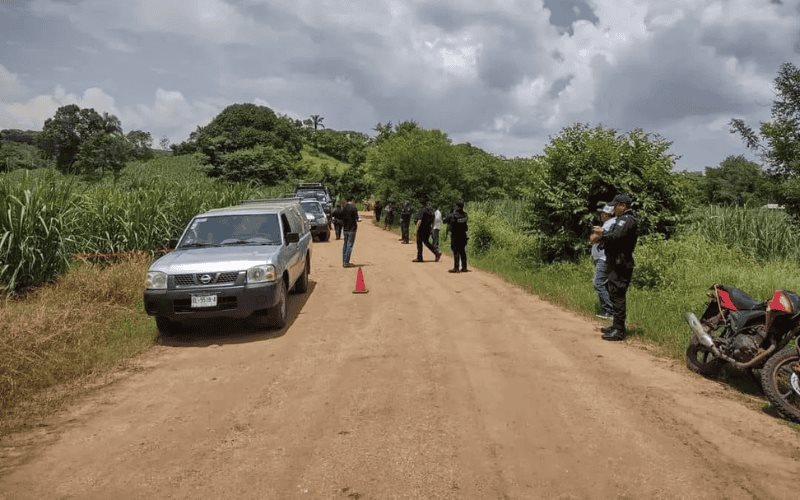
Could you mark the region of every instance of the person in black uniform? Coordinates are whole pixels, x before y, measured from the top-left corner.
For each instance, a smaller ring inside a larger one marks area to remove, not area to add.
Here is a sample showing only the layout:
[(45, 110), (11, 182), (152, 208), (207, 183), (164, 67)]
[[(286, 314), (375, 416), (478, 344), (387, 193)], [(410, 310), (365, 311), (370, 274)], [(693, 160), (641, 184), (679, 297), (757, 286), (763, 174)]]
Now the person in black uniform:
[(613, 322), (611, 326), (601, 329), (603, 340), (615, 341), (624, 340), (626, 333), (625, 325), (626, 317), (626, 294), (631, 281), (634, 265), (633, 253), (638, 239), (638, 230), (636, 216), (631, 208), (632, 200), (628, 195), (619, 194), (612, 200), (616, 221), (613, 226), (604, 231), (599, 225), (594, 227), (592, 238), (593, 242), (603, 243), (605, 250), (608, 273), (607, 285), (613, 308)]
[(383, 206), (379, 199), (377, 202), (376, 200), (374, 207), (374, 211), (376, 222), (380, 223)]
[(341, 237), (343, 224), (342, 225), (342, 221), (343, 207), (340, 201), (333, 210), (331, 214), (335, 231), (336, 238), (338, 241)]
[(448, 271), (451, 273), (468, 272), (466, 249), (468, 239), (467, 235), (468, 227), (468, 218), (467, 214), (464, 210), (464, 205), (463, 201), (459, 201), (452, 212), (445, 217), (443, 222), (447, 224), (451, 240), (451, 247), (454, 257), (454, 267)]
[(434, 211), (427, 199), (423, 199), (423, 205), (416, 216), (416, 230), (417, 258), (411, 262), (423, 262), (423, 256), (422, 249), (424, 244), (434, 255), (436, 263), (440, 260), (441, 252), (430, 242), (434, 220)]
[(401, 230), (402, 234), (401, 241), (405, 244), (409, 244), (409, 233), (410, 223), (412, 212), (409, 202), (405, 201), (403, 205), (402, 209), (400, 213), (401, 225)]

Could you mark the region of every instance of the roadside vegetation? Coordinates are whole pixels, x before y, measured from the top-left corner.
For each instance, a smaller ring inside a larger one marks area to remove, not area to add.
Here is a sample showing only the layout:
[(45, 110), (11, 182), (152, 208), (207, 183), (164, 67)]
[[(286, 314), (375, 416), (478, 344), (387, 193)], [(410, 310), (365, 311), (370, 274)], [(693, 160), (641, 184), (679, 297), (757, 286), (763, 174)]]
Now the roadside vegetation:
[[(681, 313), (701, 307), (706, 288), (717, 281), (735, 285), (762, 299), (777, 288), (797, 289), (800, 231), (796, 230), (800, 208), (800, 69), (786, 63), (777, 74), (771, 120), (755, 129), (735, 118), (730, 125), (758, 155), (760, 164), (735, 155), (697, 172), (674, 172), (675, 158), (669, 139), (641, 130), (622, 131), (580, 123), (560, 130), (538, 156), (505, 159), (470, 144), (456, 144), (444, 133), (412, 121), (377, 123), (374, 136), (328, 128), (319, 114), (300, 121), (253, 104), (233, 104), (177, 145), (162, 137), (159, 150), (153, 150), (150, 133), (135, 130), (125, 133), (117, 117), (72, 105), (61, 107), (40, 131), (0, 130), (0, 347), (0, 418), (48, 387), (95, 374), (146, 348), (155, 338), (155, 328), (141, 310), (141, 280), (148, 260), (167, 245), (197, 212), (250, 198), (280, 196), (292, 191), (297, 181), (324, 181), (337, 196), (416, 204), (423, 193), (445, 212), (459, 199), (469, 202), (471, 261), (555, 302), (590, 315), (596, 310), (587, 239), (598, 205), (621, 191), (633, 194), (642, 230), (629, 306), (633, 334), (659, 345), (668, 355), (681, 356), (689, 334)], [(757, 208), (767, 204), (782, 205), (782, 211)]]

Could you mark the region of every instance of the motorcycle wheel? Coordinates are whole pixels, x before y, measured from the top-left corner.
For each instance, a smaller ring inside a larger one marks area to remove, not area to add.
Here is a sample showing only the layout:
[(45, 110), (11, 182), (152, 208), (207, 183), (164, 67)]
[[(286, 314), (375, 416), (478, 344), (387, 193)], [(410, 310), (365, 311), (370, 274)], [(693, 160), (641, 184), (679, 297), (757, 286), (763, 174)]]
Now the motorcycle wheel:
[(761, 382), (765, 395), (781, 416), (789, 420), (800, 423), (800, 375), (793, 368), (800, 360), (796, 347), (781, 351), (771, 357), (764, 366), (761, 373)]
[(717, 358), (705, 347), (701, 344), (692, 336), (686, 351), (686, 364), (688, 369), (705, 377), (714, 378), (718, 376), (724, 365), (724, 360)]

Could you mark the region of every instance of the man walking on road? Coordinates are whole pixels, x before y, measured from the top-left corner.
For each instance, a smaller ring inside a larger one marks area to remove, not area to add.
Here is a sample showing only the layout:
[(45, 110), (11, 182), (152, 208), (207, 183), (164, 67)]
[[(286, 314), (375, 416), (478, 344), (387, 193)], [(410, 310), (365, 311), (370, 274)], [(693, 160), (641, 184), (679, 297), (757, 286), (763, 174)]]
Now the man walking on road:
[(438, 207), (434, 212), (434, 217), (432, 237), (432, 242), (434, 247), (438, 250), (440, 246), (440, 230), (443, 223), (442, 214)]
[(375, 202), (374, 209), (374, 213), (376, 221), (377, 222), (379, 223), (381, 219), (382, 209), (383, 211), (383, 206), (379, 199)]
[(412, 262), (423, 262), (423, 258), (422, 249), (424, 244), (434, 255), (437, 263), (441, 256), (438, 248), (431, 244), (430, 239), (434, 221), (434, 212), (430, 204), (427, 199), (423, 199), (423, 205), (416, 217), (416, 232), (417, 258)]
[(332, 220), (334, 227), (335, 231), (335, 235), (337, 240), (341, 239), (342, 229), (342, 222), (343, 208), (340, 201), (333, 210), (331, 214)]
[(602, 329), (602, 339), (612, 341), (619, 341), (624, 339), (626, 334), (625, 324), (626, 318), (626, 295), (631, 279), (634, 267), (633, 253), (638, 239), (638, 229), (635, 215), (631, 208), (632, 200), (628, 195), (618, 194), (611, 203), (614, 208), (616, 222), (610, 229), (606, 230), (599, 226), (594, 227), (592, 238), (592, 242), (602, 243), (604, 247), (608, 269), (608, 289), (613, 308), (613, 325)]
[(466, 247), (468, 239), (467, 235), (468, 229), (468, 218), (467, 214), (464, 210), (464, 205), (463, 201), (458, 201), (453, 211), (445, 217), (444, 222), (448, 224), (451, 241), (451, 247), (454, 257), (454, 267), (448, 271), (451, 273), (469, 272), (467, 265)]
[(343, 255), (343, 267), (353, 267), (350, 261), (356, 235), (358, 220), (358, 211), (354, 203), (354, 197), (350, 196), (346, 205), (342, 210), (342, 222), (344, 234)]
[[(608, 278), (608, 271), (603, 242), (592, 243), (591, 254), (595, 269), (593, 280), (593, 284), (598, 296), (600, 312), (596, 315), (602, 319), (609, 320), (613, 318), (613, 309), (607, 286)], [(614, 210), (612, 205), (609, 203), (599, 210), (603, 231), (609, 231), (614, 224), (616, 220), (613, 216)]]
[(392, 201), (388, 201), (385, 209), (384, 220), (384, 227), (383, 225), (384, 230), (390, 230), (392, 225), (394, 221), (394, 211), (395, 211)]
[(409, 235), (410, 223), (412, 212), (409, 202), (405, 201), (403, 207), (400, 213), (401, 225), (401, 232), (402, 234), (401, 241), (405, 244), (411, 243), (409, 241)]

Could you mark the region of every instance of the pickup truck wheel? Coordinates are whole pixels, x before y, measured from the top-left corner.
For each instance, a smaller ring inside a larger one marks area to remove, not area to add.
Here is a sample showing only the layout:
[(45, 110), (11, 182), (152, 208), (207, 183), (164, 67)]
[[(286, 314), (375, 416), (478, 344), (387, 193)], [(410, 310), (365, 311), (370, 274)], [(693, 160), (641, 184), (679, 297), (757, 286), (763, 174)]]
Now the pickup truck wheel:
[(280, 280), (278, 288), (279, 299), (276, 305), (267, 311), (266, 320), (267, 327), (278, 329), (283, 328), (287, 322), (287, 287), (284, 280)]
[(309, 257), (306, 255), (306, 261), (303, 272), (296, 282), (294, 286), (294, 292), (299, 293), (306, 293), (308, 289), (308, 280), (310, 265)]
[(180, 323), (172, 321), (165, 317), (155, 317), (156, 325), (160, 335), (163, 337), (171, 337), (180, 334), (182, 330)]

